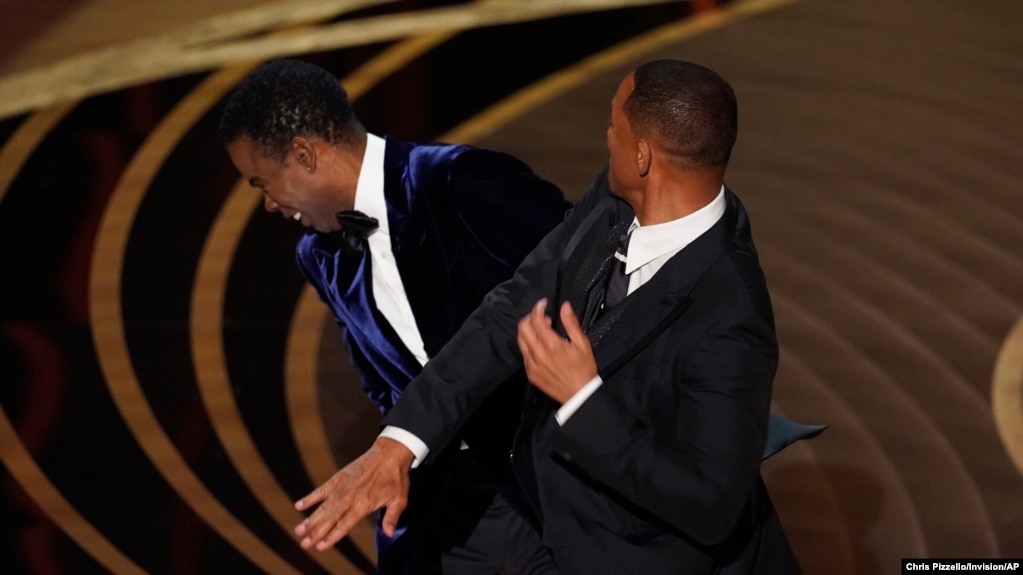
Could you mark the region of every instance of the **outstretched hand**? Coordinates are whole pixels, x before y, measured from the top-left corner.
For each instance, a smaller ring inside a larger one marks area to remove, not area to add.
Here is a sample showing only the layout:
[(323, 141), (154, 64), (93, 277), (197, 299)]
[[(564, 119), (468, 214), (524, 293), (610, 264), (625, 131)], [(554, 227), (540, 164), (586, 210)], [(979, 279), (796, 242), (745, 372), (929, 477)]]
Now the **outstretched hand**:
[(305, 550), (314, 546), (321, 551), (330, 548), (347, 535), (358, 522), (378, 509), (387, 507), (382, 523), (383, 531), (390, 537), (394, 536), (399, 517), (406, 507), (409, 490), (409, 470), (415, 457), (404, 445), (389, 438), (378, 438), (366, 452), (332, 476), (329, 480), (295, 504), (296, 509), (304, 511), (319, 503), (319, 507), (302, 523), (295, 527), (295, 535), (302, 538), (300, 544)]
[(531, 383), (557, 402), (563, 404), (598, 374), (597, 366), (590, 343), (569, 303), (564, 301), (560, 309), (560, 318), (568, 338), (562, 338), (552, 328), (551, 319), (545, 314), (547, 303), (546, 299), (538, 301), (529, 314), (518, 323), (518, 343), (522, 354), (527, 377)]

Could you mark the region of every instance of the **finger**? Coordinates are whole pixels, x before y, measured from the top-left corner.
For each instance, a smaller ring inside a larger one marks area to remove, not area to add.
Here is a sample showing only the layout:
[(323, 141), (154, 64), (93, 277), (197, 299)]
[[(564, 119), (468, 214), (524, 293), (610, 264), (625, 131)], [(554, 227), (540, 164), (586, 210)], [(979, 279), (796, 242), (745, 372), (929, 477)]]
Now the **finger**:
[(331, 482), (329, 481), (321, 485), (301, 499), (295, 502), (295, 508), (300, 511), (304, 510), (311, 506), (324, 500), (328, 496), (331, 491)]
[(517, 338), (520, 348), (524, 355), (534, 355), (540, 350), (541, 345), (532, 314), (520, 321)]
[(309, 519), (307, 518), (294, 528), (294, 532), (298, 537), (302, 537), (306, 532), (309, 527)]
[(561, 322), (564, 327), (570, 341), (576, 343), (583, 343), (587, 338), (570, 303), (566, 301), (562, 304), (560, 312)]
[(545, 313), (547, 305), (547, 298), (542, 298), (535, 303), (531, 311), (531, 315), (539, 317), (542, 317)]
[(305, 532), (306, 540), (311, 544), (317, 543), (334, 524), (333, 515), (328, 515), (328, 504), (324, 504), (319, 507), (305, 522), (306, 527)]
[(316, 543), (316, 549), (320, 551), (324, 551), (335, 545), (349, 533), (354, 524), (349, 518), (351, 514), (343, 520), (339, 520), (330, 531), (327, 532), (323, 538)]
[(519, 343), (519, 349), (523, 351), (524, 356), (529, 350), (530, 345), (534, 336), (533, 331), (533, 326), (529, 323), (530, 317), (528, 314), (519, 321), (519, 330), (516, 338)]
[(529, 328), (520, 322), (517, 338), (517, 343), (523, 358), (524, 363), (528, 364), (532, 359), (532, 351), (530, 346), (529, 337), (526, 332)]
[(539, 305), (535, 306), (533, 311), (528, 318), (528, 324), (532, 331), (534, 336), (533, 340), (540, 349), (547, 350), (552, 350), (564, 340), (554, 331), (551, 318), (544, 313), (546, 306), (546, 300), (541, 300), (543, 304), (543, 308)]
[(327, 516), (322, 507), (309, 518), (307, 523), (306, 536), (300, 543), (301, 547), (308, 549), (314, 546), (321, 550), (320, 544), (338, 525), (341, 519), (335, 519)]
[(546, 314), (548, 302), (546, 298), (539, 301), (535, 307), (533, 317), (535, 318), (537, 330), (542, 333), (546, 331), (552, 330), (552, 318)]

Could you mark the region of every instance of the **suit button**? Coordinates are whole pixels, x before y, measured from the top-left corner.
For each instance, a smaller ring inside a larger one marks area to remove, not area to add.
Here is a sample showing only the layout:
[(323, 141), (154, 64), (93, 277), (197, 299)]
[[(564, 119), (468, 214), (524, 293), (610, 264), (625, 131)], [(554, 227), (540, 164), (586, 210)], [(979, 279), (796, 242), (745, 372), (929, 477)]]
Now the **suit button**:
[(514, 451), (512, 450), (510, 450), (508, 454), (508, 459), (509, 463), (512, 463), (514, 459)]

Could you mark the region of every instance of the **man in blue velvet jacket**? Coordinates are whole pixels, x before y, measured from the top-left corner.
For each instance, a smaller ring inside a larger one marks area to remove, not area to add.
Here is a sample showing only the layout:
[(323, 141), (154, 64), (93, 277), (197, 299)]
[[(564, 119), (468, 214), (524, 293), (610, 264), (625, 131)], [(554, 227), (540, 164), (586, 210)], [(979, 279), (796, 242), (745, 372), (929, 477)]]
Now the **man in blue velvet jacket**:
[[(517, 266), (547, 232), (561, 221), (568, 206), (559, 190), (512, 156), (462, 145), (412, 144), (368, 134), (353, 113), (345, 91), (331, 74), (319, 67), (295, 60), (273, 60), (256, 69), (242, 82), (226, 104), (218, 133), (242, 176), (263, 193), (265, 208), (310, 228), (297, 245), (297, 260), (302, 273), (333, 312), (366, 392), (386, 415), (428, 359), (436, 354), (495, 285), (510, 278)], [(393, 538), (377, 530), (379, 573), (544, 573), (553, 565), (530, 522), (515, 509), (526, 512), (506, 461), (521, 410), (525, 379), (521, 373), (513, 376), (448, 446), (439, 464), (413, 473), (408, 504)]]

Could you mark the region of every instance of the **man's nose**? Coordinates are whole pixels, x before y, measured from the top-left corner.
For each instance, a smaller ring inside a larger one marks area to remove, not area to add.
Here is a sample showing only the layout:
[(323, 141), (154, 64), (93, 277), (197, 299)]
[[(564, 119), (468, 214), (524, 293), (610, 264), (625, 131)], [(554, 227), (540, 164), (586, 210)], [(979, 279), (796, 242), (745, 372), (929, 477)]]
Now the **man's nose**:
[(280, 207), (268, 194), (264, 194), (264, 207), (266, 211), (271, 213), (279, 211)]

